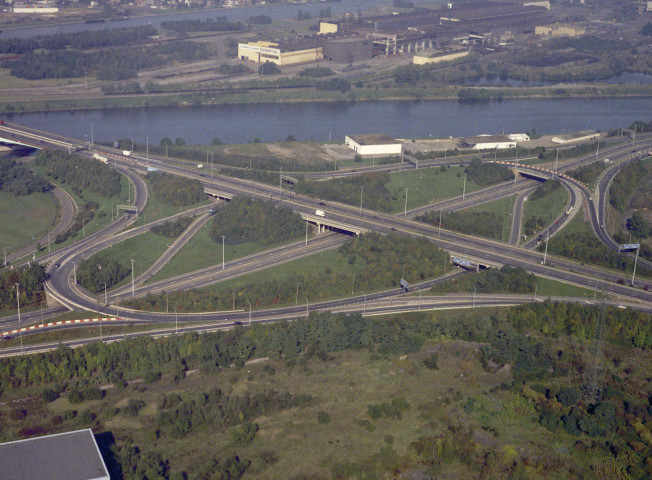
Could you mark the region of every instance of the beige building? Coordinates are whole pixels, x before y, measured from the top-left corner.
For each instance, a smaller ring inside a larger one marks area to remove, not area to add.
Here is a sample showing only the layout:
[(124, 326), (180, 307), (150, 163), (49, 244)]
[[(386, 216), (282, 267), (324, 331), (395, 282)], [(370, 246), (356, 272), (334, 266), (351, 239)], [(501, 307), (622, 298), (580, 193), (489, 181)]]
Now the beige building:
[(441, 63), (439, 62), (449, 61), (464, 57), (469, 54), (469, 50), (457, 50), (459, 51), (444, 52), (440, 53), (428, 54), (425, 52), (419, 55), (415, 55), (413, 58), (413, 63), (417, 65), (432, 64)]
[(314, 62), (323, 59), (322, 47), (311, 40), (303, 41), (299, 40), (294, 42), (280, 43), (260, 41), (245, 43), (240, 43), (238, 47), (238, 58), (242, 60), (247, 60), (259, 63), (271, 62), (281, 66), (301, 63)]
[(358, 154), (363, 156), (368, 155), (400, 155), (402, 152), (402, 143), (384, 134), (365, 134), (363, 135), (355, 135), (345, 136), (345, 145)]
[(571, 25), (563, 24), (554, 24), (556, 25), (536, 26), (535, 29), (535, 34), (537, 35), (557, 37), (562, 36), (574, 37), (578, 37), (583, 35), (587, 32), (583, 27)]
[(328, 34), (337, 33), (338, 31), (338, 25), (337, 23), (325, 22), (320, 22), (320, 28), (319, 33), (322, 34)]

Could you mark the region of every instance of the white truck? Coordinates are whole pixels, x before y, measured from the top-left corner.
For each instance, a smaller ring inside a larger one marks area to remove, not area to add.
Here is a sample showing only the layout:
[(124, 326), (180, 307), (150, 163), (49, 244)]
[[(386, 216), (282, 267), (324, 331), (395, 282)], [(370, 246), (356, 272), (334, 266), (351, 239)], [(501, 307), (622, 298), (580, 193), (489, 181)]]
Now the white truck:
[(203, 163), (199, 163), (198, 165), (197, 163), (197, 168), (199, 169), (203, 169), (204, 166)]
[(123, 150), (122, 152), (123, 156), (130, 156), (132, 152), (128, 150)]
[(93, 153), (93, 159), (95, 159), (105, 164), (109, 164), (108, 158), (99, 154), (95, 153), (94, 155)]
[(326, 216), (325, 211), (320, 209), (318, 209), (315, 211), (315, 215), (319, 216), (324, 217)]

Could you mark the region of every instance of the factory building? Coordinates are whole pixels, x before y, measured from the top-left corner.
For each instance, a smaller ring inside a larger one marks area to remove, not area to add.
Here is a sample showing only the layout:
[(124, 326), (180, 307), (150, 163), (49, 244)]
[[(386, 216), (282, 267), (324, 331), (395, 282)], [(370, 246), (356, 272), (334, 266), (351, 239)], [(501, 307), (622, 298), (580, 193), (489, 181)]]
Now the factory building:
[(478, 135), (480, 136), (463, 138), (460, 143), (461, 148), (469, 148), (477, 150), (516, 148), (516, 141), (512, 140), (507, 136), (503, 135)]
[(110, 480), (109, 474), (91, 429), (81, 430), (9, 442), (0, 444), (0, 460), (1, 472), (0, 476), (4, 479), (19, 480), (34, 480), (38, 479), (57, 480)]
[(372, 59), (373, 45), (371, 40), (365, 37), (357, 36), (352, 37), (336, 38), (325, 40), (323, 44), (323, 58), (338, 63), (346, 63), (350, 64), (358, 61)]
[(413, 63), (417, 65), (431, 64), (435, 64), (447, 61), (449, 61), (465, 57), (469, 54), (469, 50), (455, 50), (457, 51), (439, 52), (433, 52), (429, 53), (425, 52), (419, 55), (414, 55), (413, 59)]
[(362, 135), (351, 135), (345, 137), (345, 145), (361, 156), (386, 155), (400, 155), (402, 152), (402, 143), (384, 134), (366, 134)]
[(535, 27), (535, 34), (537, 35), (555, 37), (565, 36), (568, 37), (578, 37), (583, 35), (587, 32), (583, 27), (571, 25), (563, 24), (556, 24), (552, 25), (544, 25)]
[(292, 41), (282, 42), (272, 42), (260, 41), (245, 43), (240, 43), (238, 47), (238, 58), (242, 60), (247, 60), (259, 63), (271, 62), (281, 66), (301, 63), (314, 62), (323, 59), (322, 46), (312, 38), (303, 38)]

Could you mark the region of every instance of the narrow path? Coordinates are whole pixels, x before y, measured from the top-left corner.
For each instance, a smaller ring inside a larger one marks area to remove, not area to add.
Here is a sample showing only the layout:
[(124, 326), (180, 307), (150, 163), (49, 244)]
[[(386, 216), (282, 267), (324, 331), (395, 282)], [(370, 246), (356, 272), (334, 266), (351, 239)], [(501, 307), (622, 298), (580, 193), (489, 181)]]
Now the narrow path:
[(57, 186), (54, 187), (53, 194), (61, 206), (61, 215), (56, 225), (45, 235), (17, 251), (7, 255), (7, 261), (11, 262), (26, 256), (37, 251), (38, 244), (47, 248), (48, 242), (53, 242), (56, 237), (67, 230), (71, 225), (77, 213), (78, 208), (72, 197), (64, 190)]

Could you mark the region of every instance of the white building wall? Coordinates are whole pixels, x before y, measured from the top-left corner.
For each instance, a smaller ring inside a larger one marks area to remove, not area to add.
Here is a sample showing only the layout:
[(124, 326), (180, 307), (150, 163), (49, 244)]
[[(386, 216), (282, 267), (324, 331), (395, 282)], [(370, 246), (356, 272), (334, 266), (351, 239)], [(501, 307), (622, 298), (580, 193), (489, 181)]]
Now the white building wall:
[(486, 143), (478, 143), (473, 146), (473, 149), (479, 150), (490, 149), (497, 149), (516, 148), (516, 142), (488, 142)]
[(402, 143), (392, 144), (364, 145), (361, 145), (351, 138), (347, 136), (345, 138), (345, 145), (360, 155), (396, 155), (402, 153)]

